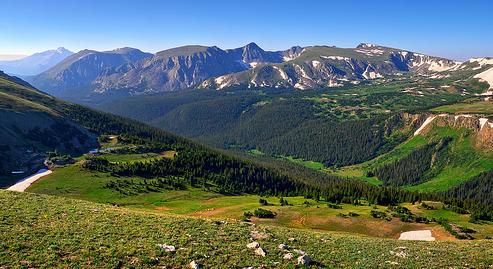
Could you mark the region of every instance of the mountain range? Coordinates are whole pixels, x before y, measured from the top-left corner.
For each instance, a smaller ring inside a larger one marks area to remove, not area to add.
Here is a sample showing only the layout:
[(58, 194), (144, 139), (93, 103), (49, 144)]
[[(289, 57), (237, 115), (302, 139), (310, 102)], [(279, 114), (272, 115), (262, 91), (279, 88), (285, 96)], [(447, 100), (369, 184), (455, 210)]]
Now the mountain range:
[(16, 60), (0, 61), (0, 70), (10, 74), (13, 74), (21, 76), (30, 76), (39, 74), (51, 68), (63, 60), (74, 53), (62, 47), (59, 48), (38, 53)]
[[(52, 95), (76, 102), (90, 104), (117, 99), (122, 97), (182, 90), (189, 88), (209, 89), (242, 88), (288, 88), (301, 90), (343, 87), (377, 80), (382, 81), (397, 80), (414, 76), (425, 76), (431, 78), (447, 77), (449, 72), (465, 70), (478, 70), (493, 63), (492, 58), (475, 58), (463, 63), (443, 58), (426, 55), (419, 53), (367, 43), (363, 43), (354, 48), (340, 48), (332, 46), (315, 46), (303, 47), (295, 46), (283, 51), (266, 51), (253, 42), (234, 49), (224, 49), (214, 46), (189, 45), (165, 50), (153, 54), (144, 52), (138, 49), (126, 47), (108, 51), (82, 50), (75, 54), (63, 47), (34, 54), (18, 60), (8, 61), (0, 61), (0, 69), (9, 74), (17, 75), (24, 78), (36, 87)], [(486, 70), (482, 73), (473, 74), (478, 78), (493, 83), (490, 73)]]
[(253, 42), (242, 47), (224, 50), (215, 46), (210, 47), (194, 45), (174, 48), (151, 54), (132, 48), (124, 48), (103, 52), (84, 50), (68, 57), (53, 67), (29, 80), (36, 87), (51, 94), (76, 102), (88, 103), (128, 96), (175, 91), (191, 88), (204, 88), (221, 89), (235, 87), (260, 88), (292, 88), (302, 90), (348, 86), (376, 80), (400, 79), (412, 76), (445, 77), (447, 72), (460, 70), (470, 66), (456, 61), (422, 54), (405, 50), (364, 43), (354, 48), (341, 48), (330, 46), (293, 47), (283, 51), (265, 51)]

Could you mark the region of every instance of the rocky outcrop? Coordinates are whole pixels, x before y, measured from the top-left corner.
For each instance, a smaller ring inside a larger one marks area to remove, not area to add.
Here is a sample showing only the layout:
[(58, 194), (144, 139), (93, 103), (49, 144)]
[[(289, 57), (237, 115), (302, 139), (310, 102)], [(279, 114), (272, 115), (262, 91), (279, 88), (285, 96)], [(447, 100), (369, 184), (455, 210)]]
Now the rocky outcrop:
[(463, 115), (440, 114), (436, 115), (430, 114), (427, 118), (417, 130), (414, 135), (422, 134), (420, 135), (425, 135), (431, 131), (435, 127), (450, 127), (460, 129), (466, 129), (470, 131), (473, 139), (474, 146), (478, 149), (486, 151), (493, 151), (493, 121), (477, 115), (461, 114)]

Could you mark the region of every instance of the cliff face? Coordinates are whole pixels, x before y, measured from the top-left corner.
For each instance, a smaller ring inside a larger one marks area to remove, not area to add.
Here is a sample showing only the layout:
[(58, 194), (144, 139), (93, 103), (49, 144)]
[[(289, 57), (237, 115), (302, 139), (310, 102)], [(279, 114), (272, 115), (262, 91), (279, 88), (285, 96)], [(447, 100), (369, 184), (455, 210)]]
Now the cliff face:
[(427, 115), (426, 119), (417, 130), (414, 134), (427, 134), (432, 130), (434, 126), (441, 127), (445, 127), (447, 126), (455, 128), (470, 129), (475, 149), (476, 148), (485, 151), (493, 151), (493, 121), (476, 115), (455, 115), (443, 114), (435, 115), (431, 114)]
[(482, 149), (488, 151), (493, 151), (493, 123), (489, 122), (487, 122), (480, 130), (477, 134), (476, 136), (475, 145), (477, 148)]

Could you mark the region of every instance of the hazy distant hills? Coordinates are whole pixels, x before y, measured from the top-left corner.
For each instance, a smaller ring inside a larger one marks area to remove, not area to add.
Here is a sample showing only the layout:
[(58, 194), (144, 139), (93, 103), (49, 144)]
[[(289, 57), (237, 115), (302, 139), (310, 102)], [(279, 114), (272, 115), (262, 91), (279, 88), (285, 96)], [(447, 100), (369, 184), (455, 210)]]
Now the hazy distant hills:
[(38, 53), (16, 60), (0, 61), (0, 70), (10, 74), (25, 76), (37, 75), (49, 69), (57, 64), (63, 60), (74, 53), (62, 47), (61, 47), (54, 50), (50, 50)]
[(253, 42), (242, 47), (224, 50), (215, 46), (203, 46), (193, 45), (174, 48), (151, 54), (132, 48), (125, 48), (103, 52), (84, 50), (72, 55), (46, 71), (29, 80), (36, 87), (51, 94), (76, 102), (91, 103), (128, 96), (174, 91), (190, 88), (200, 88), (221, 89), (233, 87), (250, 88), (289, 88), (302, 90), (345, 86), (358, 84), (365, 81), (392, 79), (416, 75), (434, 78), (447, 76), (447, 72), (463, 69), (462, 63), (443, 58), (430, 56), (405, 50), (364, 43), (354, 48), (342, 48), (326, 46), (295, 47), (282, 51), (265, 51)]
[[(91, 88), (91, 85), (101, 76), (109, 76), (116, 72), (123, 72), (120, 70), (127, 70), (138, 61), (151, 56), (153, 54), (143, 52), (137, 49), (129, 48), (121, 48), (110, 51), (101, 52), (90, 50), (83, 50), (68, 57), (55, 66), (48, 70), (31, 79), (31, 81), (36, 87), (56, 96), (67, 96), (69, 92), (74, 95), (82, 95), (84, 88)], [(98, 86), (93, 88), (97, 90)], [(78, 89), (73, 91), (70, 89)]]

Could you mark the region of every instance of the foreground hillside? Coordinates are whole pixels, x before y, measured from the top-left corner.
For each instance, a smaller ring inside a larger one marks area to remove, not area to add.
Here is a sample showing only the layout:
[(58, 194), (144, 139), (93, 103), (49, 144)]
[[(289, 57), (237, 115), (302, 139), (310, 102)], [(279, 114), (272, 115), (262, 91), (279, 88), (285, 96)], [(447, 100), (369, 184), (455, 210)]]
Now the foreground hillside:
[(71, 154), (80, 154), (98, 146), (97, 137), (65, 114), (64, 110), (70, 109), (69, 105), (41, 92), (19, 79), (6, 75), (0, 71), (0, 126), (0, 148), (2, 153), (0, 157), (0, 187), (15, 181), (16, 177), (11, 175), (11, 171), (28, 174), (42, 167), (46, 152), (56, 150)]
[[(294, 268), (298, 255), (295, 250), (303, 251), (313, 259), (312, 265), (316, 267), (389, 268), (393, 267), (406, 268), (489, 268), (493, 263), (493, 245), (492, 241), (456, 242), (412, 242), (361, 237), (336, 233), (321, 233), (249, 224), (235, 221), (218, 221), (163, 215), (145, 214), (115, 207), (51, 196), (0, 191), (0, 201), (4, 208), (0, 214), (0, 266), (18, 265), (25, 268), (82, 267), (115, 268), (167, 267), (176, 268), (187, 267), (192, 259), (206, 268), (262, 266), (269, 268)], [(253, 241), (252, 236), (266, 252), (265, 258), (257, 255), (245, 246)], [(166, 252), (160, 245), (175, 246), (175, 252)], [(295, 254), (292, 260), (282, 259), (287, 252)], [(277, 248), (282, 242), (289, 246), (285, 251)]]

